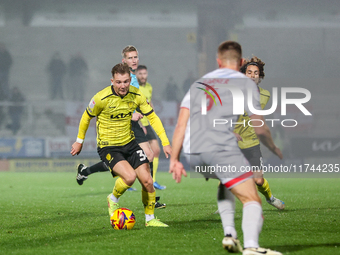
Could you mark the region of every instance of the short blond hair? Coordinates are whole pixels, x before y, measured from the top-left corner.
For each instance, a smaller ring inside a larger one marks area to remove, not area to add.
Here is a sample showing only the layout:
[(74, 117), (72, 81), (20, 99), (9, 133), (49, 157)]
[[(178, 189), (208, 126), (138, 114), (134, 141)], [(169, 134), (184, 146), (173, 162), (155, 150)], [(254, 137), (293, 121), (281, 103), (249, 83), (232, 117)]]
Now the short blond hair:
[(121, 53), (123, 58), (127, 57), (126, 56), (126, 53), (129, 52), (135, 52), (133, 51), (137, 52), (137, 56), (138, 55), (138, 51), (136, 47), (132, 45), (129, 45), (125, 47), (122, 51), (122, 53)]

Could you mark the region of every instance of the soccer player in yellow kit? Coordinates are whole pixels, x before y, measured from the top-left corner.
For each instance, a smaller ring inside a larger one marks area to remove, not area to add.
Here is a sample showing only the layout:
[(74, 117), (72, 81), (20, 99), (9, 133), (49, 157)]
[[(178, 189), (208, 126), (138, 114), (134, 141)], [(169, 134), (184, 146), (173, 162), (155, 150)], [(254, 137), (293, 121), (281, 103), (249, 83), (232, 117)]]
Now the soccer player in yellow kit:
[[(152, 161), (153, 167), (151, 170), (151, 174), (153, 178), (155, 188), (161, 190), (165, 189), (166, 187), (159, 184), (156, 180), (156, 175), (158, 168), (160, 150), (159, 146), (158, 141), (152, 128), (149, 124), (148, 118), (144, 117), (140, 120), (140, 121), (144, 128), (144, 132), (146, 133), (146, 137), (154, 154), (153, 163)], [(138, 80), (139, 86), (140, 91), (146, 96), (148, 103), (152, 106), (150, 107), (154, 108), (151, 99), (152, 101), (152, 92), (153, 88), (149, 82), (147, 82), (148, 74), (147, 67), (144, 65), (139, 65), (136, 72), (136, 76)], [(165, 208), (165, 204), (161, 204), (164, 206)]]
[[(241, 150), (249, 162), (252, 166), (256, 166), (259, 172), (255, 174), (255, 181), (258, 189), (265, 197), (267, 202), (271, 205), (281, 210), (285, 208), (285, 203), (279, 199), (275, 198), (272, 194), (268, 181), (263, 177), (262, 168), (263, 163), (262, 158), (262, 154), (260, 148), (260, 143), (258, 138), (253, 127), (241, 124), (235, 126), (234, 132), (237, 137), (239, 146)], [(262, 110), (266, 105), (269, 100), (270, 96), (270, 92), (260, 87), (259, 88), (259, 84), (264, 77), (264, 67), (265, 63), (260, 59), (256, 57), (253, 57), (249, 60), (245, 60), (240, 70), (243, 73), (257, 84), (260, 94), (260, 102)], [(247, 113), (239, 117), (238, 122), (247, 123), (251, 120)]]
[(131, 129), (131, 121), (133, 112), (138, 108), (148, 119), (162, 142), (164, 154), (168, 157), (171, 153), (171, 147), (163, 126), (159, 118), (155, 113), (140, 90), (130, 85), (131, 79), (129, 66), (123, 62), (114, 66), (111, 71), (112, 75), (111, 81), (112, 85), (105, 88), (97, 93), (91, 100), (81, 118), (76, 142), (72, 144), (71, 155), (78, 155), (81, 151), (87, 130), (91, 119), (96, 116), (97, 138), (98, 153), (101, 159), (110, 170), (113, 176), (119, 176), (115, 183), (112, 193), (107, 196), (109, 215), (111, 216), (114, 211), (119, 208), (119, 200), (126, 190), (133, 185), (137, 177), (142, 186), (142, 200), (145, 210), (146, 227), (168, 227), (168, 225), (156, 219), (154, 215), (155, 197), (155, 191), (152, 178), (150, 174), (149, 162), (144, 152), (135, 140), (134, 134)]

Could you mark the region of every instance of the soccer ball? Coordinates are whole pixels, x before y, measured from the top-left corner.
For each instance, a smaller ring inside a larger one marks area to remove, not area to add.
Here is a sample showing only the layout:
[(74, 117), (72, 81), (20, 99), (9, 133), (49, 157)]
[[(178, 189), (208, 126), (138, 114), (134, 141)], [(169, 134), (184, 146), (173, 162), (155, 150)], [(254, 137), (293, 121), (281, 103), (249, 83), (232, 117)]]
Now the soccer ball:
[(116, 210), (115, 210), (112, 215), (111, 214), (110, 220), (112, 227), (116, 230), (120, 230), (122, 229), (129, 230), (133, 228), (136, 222), (134, 213), (130, 210), (126, 208), (120, 208)]

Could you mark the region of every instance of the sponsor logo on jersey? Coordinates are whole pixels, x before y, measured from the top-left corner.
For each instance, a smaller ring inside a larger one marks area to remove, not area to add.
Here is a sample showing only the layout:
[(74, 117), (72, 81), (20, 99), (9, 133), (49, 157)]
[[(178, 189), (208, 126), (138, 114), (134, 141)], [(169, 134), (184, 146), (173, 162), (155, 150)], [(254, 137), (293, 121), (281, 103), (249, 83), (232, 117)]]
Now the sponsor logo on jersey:
[(121, 119), (132, 116), (132, 112), (131, 112), (124, 114), (125, 113), (120, 113), (114, 116), (115, 115), (111, 115), (111, 119)]
[(95, 104), (94, 98), (93, 100), (92, 98), (89, 104), (89, 108), (92, 109), (94, 108)]

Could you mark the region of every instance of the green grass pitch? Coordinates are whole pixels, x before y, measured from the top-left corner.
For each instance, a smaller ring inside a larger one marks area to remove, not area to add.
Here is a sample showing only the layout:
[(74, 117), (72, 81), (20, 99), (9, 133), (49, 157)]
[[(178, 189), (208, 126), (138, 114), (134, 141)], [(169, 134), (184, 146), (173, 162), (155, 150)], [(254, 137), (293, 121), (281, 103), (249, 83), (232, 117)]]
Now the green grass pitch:
[[(161, 202), (166, 203), (168, 207), (154, 211), (157, 217), (171, 226), (168, 228), (144, 228), (144, 212), (141, 202), (140, 183), (135, 183), (138, 192), (125, 192), (119, 204), (134, 211), (137, 221), (135, 228), (129, 231), (118, 231), (111, 228), (107, 208), (106, 197), (112, 190), (114, 180), (109, 173), (100, 173), (92, 175), (81, 187), (75, 182), (75, 173), (22, 173), (0, 172), (0, 254), (105, 254), (226, 254), (221, 245), (223, 234), (219, 215), (213, 213), (217, 210), (216, 197), (217, 181), (191, 178), (184, 178), (181, 184), (176, 184), (168, 173), (162, 172), (157, 173), (159, 183), (168, 186), (166, 190), (156, 192), (161, 196)], [(286, 210), (280, 212), (263, 201), (264, 224), (260, 238), (260, 245), (283, 252), (285, 254), (340, 254), (340, 202), (339, 179), (277, 179), (271, 178), (269, 182), (274, 195), (286, 202)], [(243, 243), (241, 227), (242, 205), (237, 201), (235, 220), (239, 238)]]

